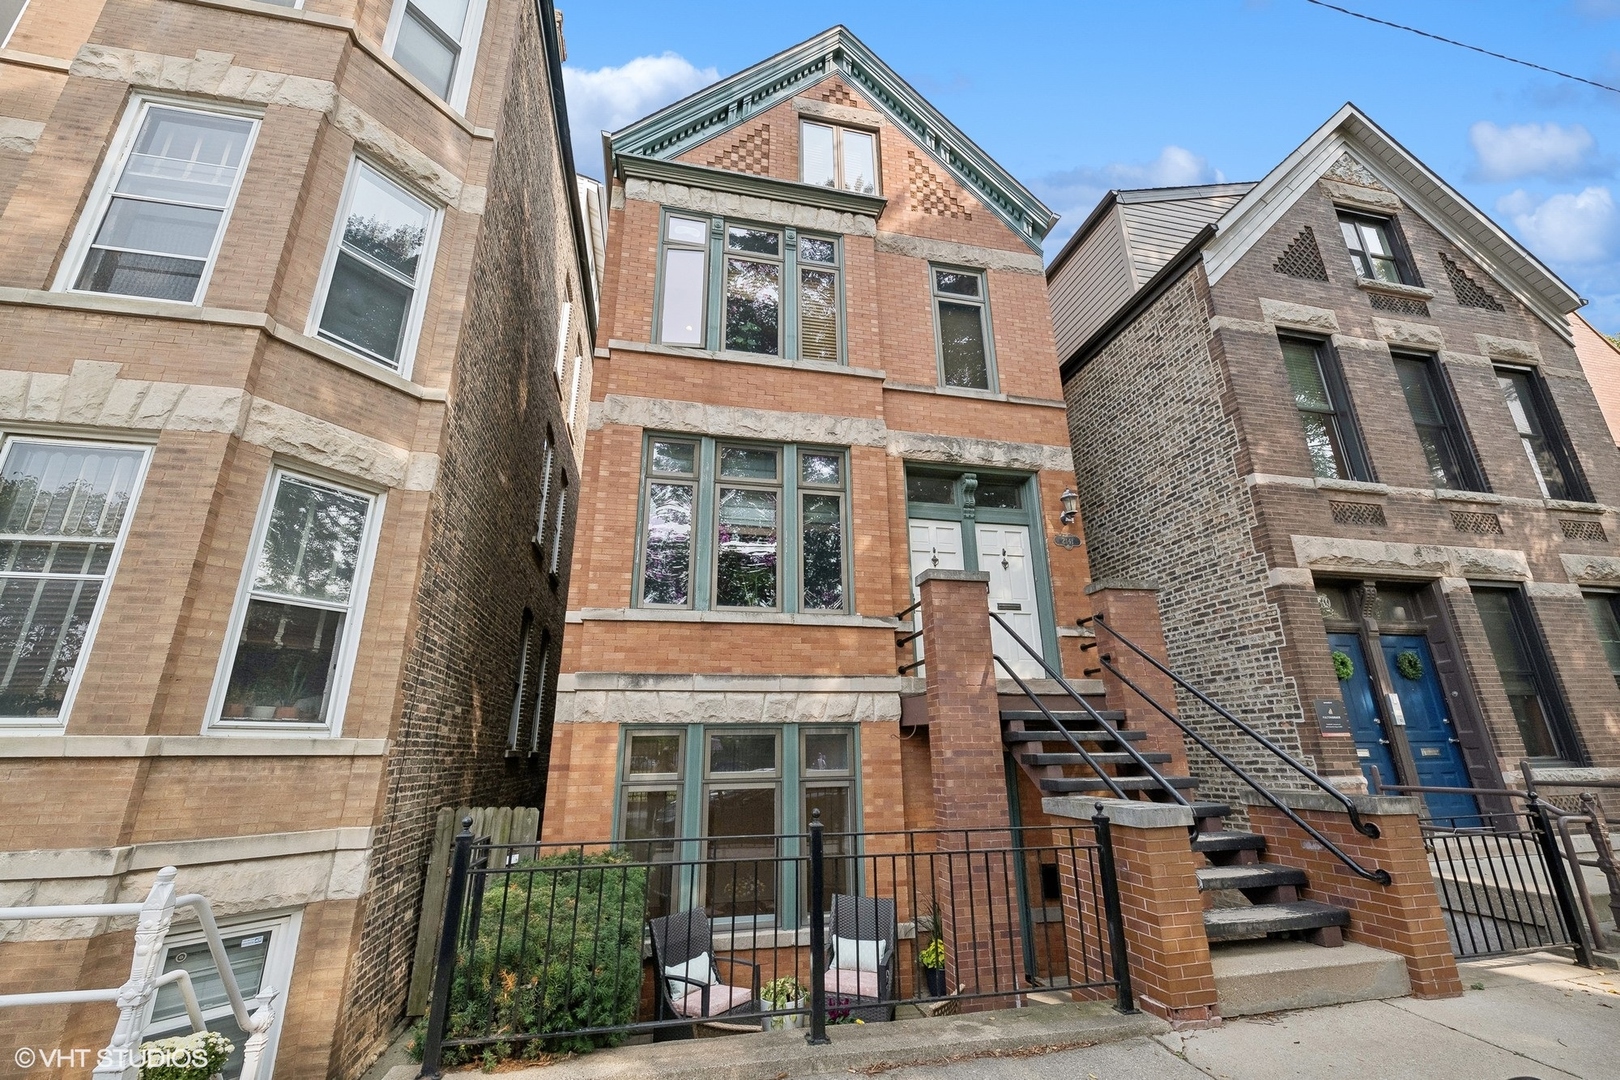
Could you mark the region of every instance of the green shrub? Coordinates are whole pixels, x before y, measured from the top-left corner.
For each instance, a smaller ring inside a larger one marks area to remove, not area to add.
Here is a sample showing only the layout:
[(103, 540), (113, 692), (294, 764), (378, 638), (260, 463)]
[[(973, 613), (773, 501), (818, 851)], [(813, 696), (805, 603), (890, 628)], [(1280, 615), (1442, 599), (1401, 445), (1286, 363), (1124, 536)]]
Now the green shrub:
[[(458, 949), (445, 1038), (544, 1034), (633, 1023), (639, 1006), (647, 873), (645, 867), (621, 865), (630, 859), (622, 852), (584, 856), (577, 850), (520, 862), (511, 872), (489, 875), (476, 940)], [(534, 1039), (485, 1047), (446, 1047), (444, 1065), (480, 1063), (487, 1067), (503, 1059), (582, 1051), (623, 1042), (622, 1034)], [(410, 1050), (420, 1061), (426, 1021), (419, 1023)]]
[(139, 1046), (140, 1080), (208, 1080), (221, 1070), (235, 1047), (225, 1036), (217, 1032), (205, 1031), (143, 1043)]

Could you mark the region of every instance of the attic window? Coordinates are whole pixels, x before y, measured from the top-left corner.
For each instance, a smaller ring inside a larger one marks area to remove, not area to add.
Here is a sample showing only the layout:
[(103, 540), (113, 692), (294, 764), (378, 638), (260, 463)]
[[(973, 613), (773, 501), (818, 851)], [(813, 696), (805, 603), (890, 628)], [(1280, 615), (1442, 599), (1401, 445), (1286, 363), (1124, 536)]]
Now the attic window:
[(1417, 284), (1415, 276), (1411, 271), (1410, 264), (1399, 247), (1392, 220), (1341, 211), (1338, 218), (1354, 270), (1361, 278), (1395, 284)]
[(877, 190), (877, 149), (875, 133), (805, 121), (801, 121), (801, 177), (804, 183), (843, 189), (865, 194), (875, 194)]

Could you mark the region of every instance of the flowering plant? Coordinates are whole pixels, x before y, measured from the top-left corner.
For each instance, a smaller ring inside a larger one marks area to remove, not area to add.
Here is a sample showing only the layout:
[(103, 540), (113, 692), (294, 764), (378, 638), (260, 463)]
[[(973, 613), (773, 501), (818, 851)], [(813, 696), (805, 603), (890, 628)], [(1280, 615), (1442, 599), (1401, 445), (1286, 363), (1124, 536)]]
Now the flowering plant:
[(234, 1049), (232, 1042), (219, 1032), (205, 1031), (143, 1043), (139, 1048), (140, 1080), (208, 1080), (220, 1072)]

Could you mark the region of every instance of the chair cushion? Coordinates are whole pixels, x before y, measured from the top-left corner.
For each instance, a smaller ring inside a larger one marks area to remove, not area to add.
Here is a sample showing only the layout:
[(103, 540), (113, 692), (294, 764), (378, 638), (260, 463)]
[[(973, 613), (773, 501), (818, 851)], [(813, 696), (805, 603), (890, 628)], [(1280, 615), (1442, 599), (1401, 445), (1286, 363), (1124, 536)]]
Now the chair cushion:
[(875, 1000), (880, 999), (877, 971), (858, 971), (834, 968), (827, 971), (824, 976), (824, 987), (828, 993), (846, 996), (855, 996)]
[[(664, 966), (665, 976), (677, 976), (700, 983), (719, 984), (718, 975), (713, 970), (710, 954), (706, 952), (678, 964)], [(695, 988), (685, 983), (672, 981), (667, 982), (669, 995), (672, 1000), (681, 998)]]
[(749, 989), (721, 984), (714, 984), (709, 987), (709, 1008), (707, 1014), (703, 1010), (702, 997), (703, 991), (699, 987), (680, 997), (672, 996), (673, 1008), (677, 1014), (688, 1017), (703, 1016), (718, 1016), (748, 1003), (753, 997)]
[(835, 968), (875, 972), (885, 961), (888, 947), (886, 941), (875, 939), (846, 938), (835, 936), (833, 940), (833, 962), (830, 966)]

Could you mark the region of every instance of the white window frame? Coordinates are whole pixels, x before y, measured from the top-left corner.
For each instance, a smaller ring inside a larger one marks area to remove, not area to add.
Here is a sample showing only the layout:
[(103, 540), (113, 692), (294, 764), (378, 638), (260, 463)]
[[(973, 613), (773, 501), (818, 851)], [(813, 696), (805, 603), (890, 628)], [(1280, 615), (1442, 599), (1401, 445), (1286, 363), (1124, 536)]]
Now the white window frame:
[(556, 517), (553, 525), (549, 556), (548, 574), (554, 578), (560, 576), (560, 551), (567, 506), (569, 486), (566, 468), (560, 468), (559, 473), (559, 494)]
[[(354, 155), (345, 176), (344, 186), (305, 330), (305, 334), (408, 380), (411, 378), (428, 296), (431, 290), (436, 261), (436, 251), (444, 216), (444, 206), (386, 169), (360, 155)], [(427, 204), (431, 211), (422, 254), (423, 272), (413, 294), (397, 368), (391, 369), (370, 355), (320, 336), (320, 324), (324, 311), (361, 167), (367, 168)]]
[[(221, 938), (242, 936), (261, 929), (272, 935), (272, 946), (266, 958), (260, 989), (271, 988), (278, 991), (274, 1018), (260, 1066), (260, 1077), (266, 1080), (273, 1076), (274, 1061), (284, 1021), (302, 921), (302, 908), (287, 913), (258, 915), (220, 921), (218, 928)], [(168, 1037), (191, 1033), (189, 1021), (182, 1019), (179, 1025), (162, 1033), (148, 1033), (156, 1003), (155, 993), (147, 1002), (141, 1016), (142, 1041), (155, 1037)], [(171, 933), (162, 944), (162, 959), (166, 961), (169, 950), (177, 946), (194, 945), (207, 949), (206, 938), (201, 930), (188, 933)], [(219, 1015), (223, 1010), (216, 1009), (205, 1010), (205, 1020), (209, 1011)]]
[(580, 392), (583, 362), (584, 358), (582, 354), (576, 353), (574, 360), (573, 372), (569, 397), (567, 423), (571, 432), (575, 429)]
[(123, 450), (141, 450), (143, 454), (136, 479), (131, 490), (130, 501), (103, 578), (103, 584), (87, 627), (78, 662), (68, 684), (59, 713), (55, 718), (23, 717), (0, 717), (0, 731), (9, 734), (58, 734), (65, 729), (94, 646), (97, 631), (111, 592), (129, 531), (138, 507), (154, 449), (150, 444), (78, 439), (63, 439), (39, 435), (25, 430), (7, 429), (0, 437), (0, 470), (2, 470), (16, 442), (40, 442)]
[(566, 367), (566, 357), (570, 342), (572, 306), (572, 302), (566, 301), (561, 305), (559, 330), (553, 368), (553, 372), (559, 396), (561, 398), (564, 383)]
[[(297, 733), (313, 737), (340, 737), (368, 600), (369, 584), (386, 501), (386, 493), (298, 465), (276, 463), (270, 470), (261, 499), (222, 649), (202, 726), (202, 734), (249, 738), (259, 734), (275, 736)], [(221, 715), (252, 592), (254, 574), (268, 528), (276, 494), (283, 475), (332, 487), (371, 499), (372, 504), (361, 540), (344, 634), (329, 689), (325, 724), (278, 722), (274, 720), (224, 719)]]
[[(429, 88), (422, 86), (432, 98), (445, 101), (456, 113), (465, 114), (482, 35), (486, 9), (486, 0), (470, 0), (461, 39), (458, 43), (460, 48), (447, 98), (441, 98)], [(384, 39), (384, 53), (397, 65), (393, 57), (408, 0), (395, 0)], [(405, 73), (414, 80), (416, 76)]]
[(209, 102), (207, 108), (187, 99), (151, 94), (134, 95), (109, 145), (108, 152), (76, 226), (51, 291), (97, 296), (125, 296), (129, 295), (77, 289), (73, 286), (111, 204), (114, 186), (127, 163), (137, 135), (152, 107), (248, 120), (251, 124), (230, 196), (225, 206), (193, 298), (189, 301), (150, 297), (130, 297), (144, 301), (201, 308), (240, 192), (262, 122), (262, 111)]
[(4, 33), (0, 33), (0, 48), (6, 47), (29, 6), (30, 0), (24, 0), (11, 26), (6, 28)]
[(545, 541), (545, 526), (549, 502), (555, 447), (550, 431), (548, 430), (545, 437), (541, 489), (534, 536), (533, 540), (536, 545), (543, 545)]
[(529, 657), (535, 621), (532, 611), (525, 607), (521, 624), (519, 645), (520, 651), (514, 698), (510, 716), (507, 749), (514, 752), (519, 748), (528, 676)]
[(537, 694), (534, 710), (529, 750), (530, 755), (538, 755), (540, 734), (544, 709), (544, 696), (546, 692), (550, 653), (552, 646), (551, 636), (542, 630), (541, 637), (541, 650), (539, 660)]
[[(883, 196), (881, 164), (880, 132), (877, 128), (854, 124), (842, 123), (807, 117), (800, 117), (800, 182), (810, 183), (804, 179), (804, 143), (803, 132), (805, 125), (832, 129), (833, 135), (834, 178), (833, 191), (855, 191), (846, 186), (844, 147), (843, 143), (844, 133), (851, 130), (871, 138), (873, 153), (873, 196)], [(854, 192), (858, 194), (868, 194), (863, 192)]]

